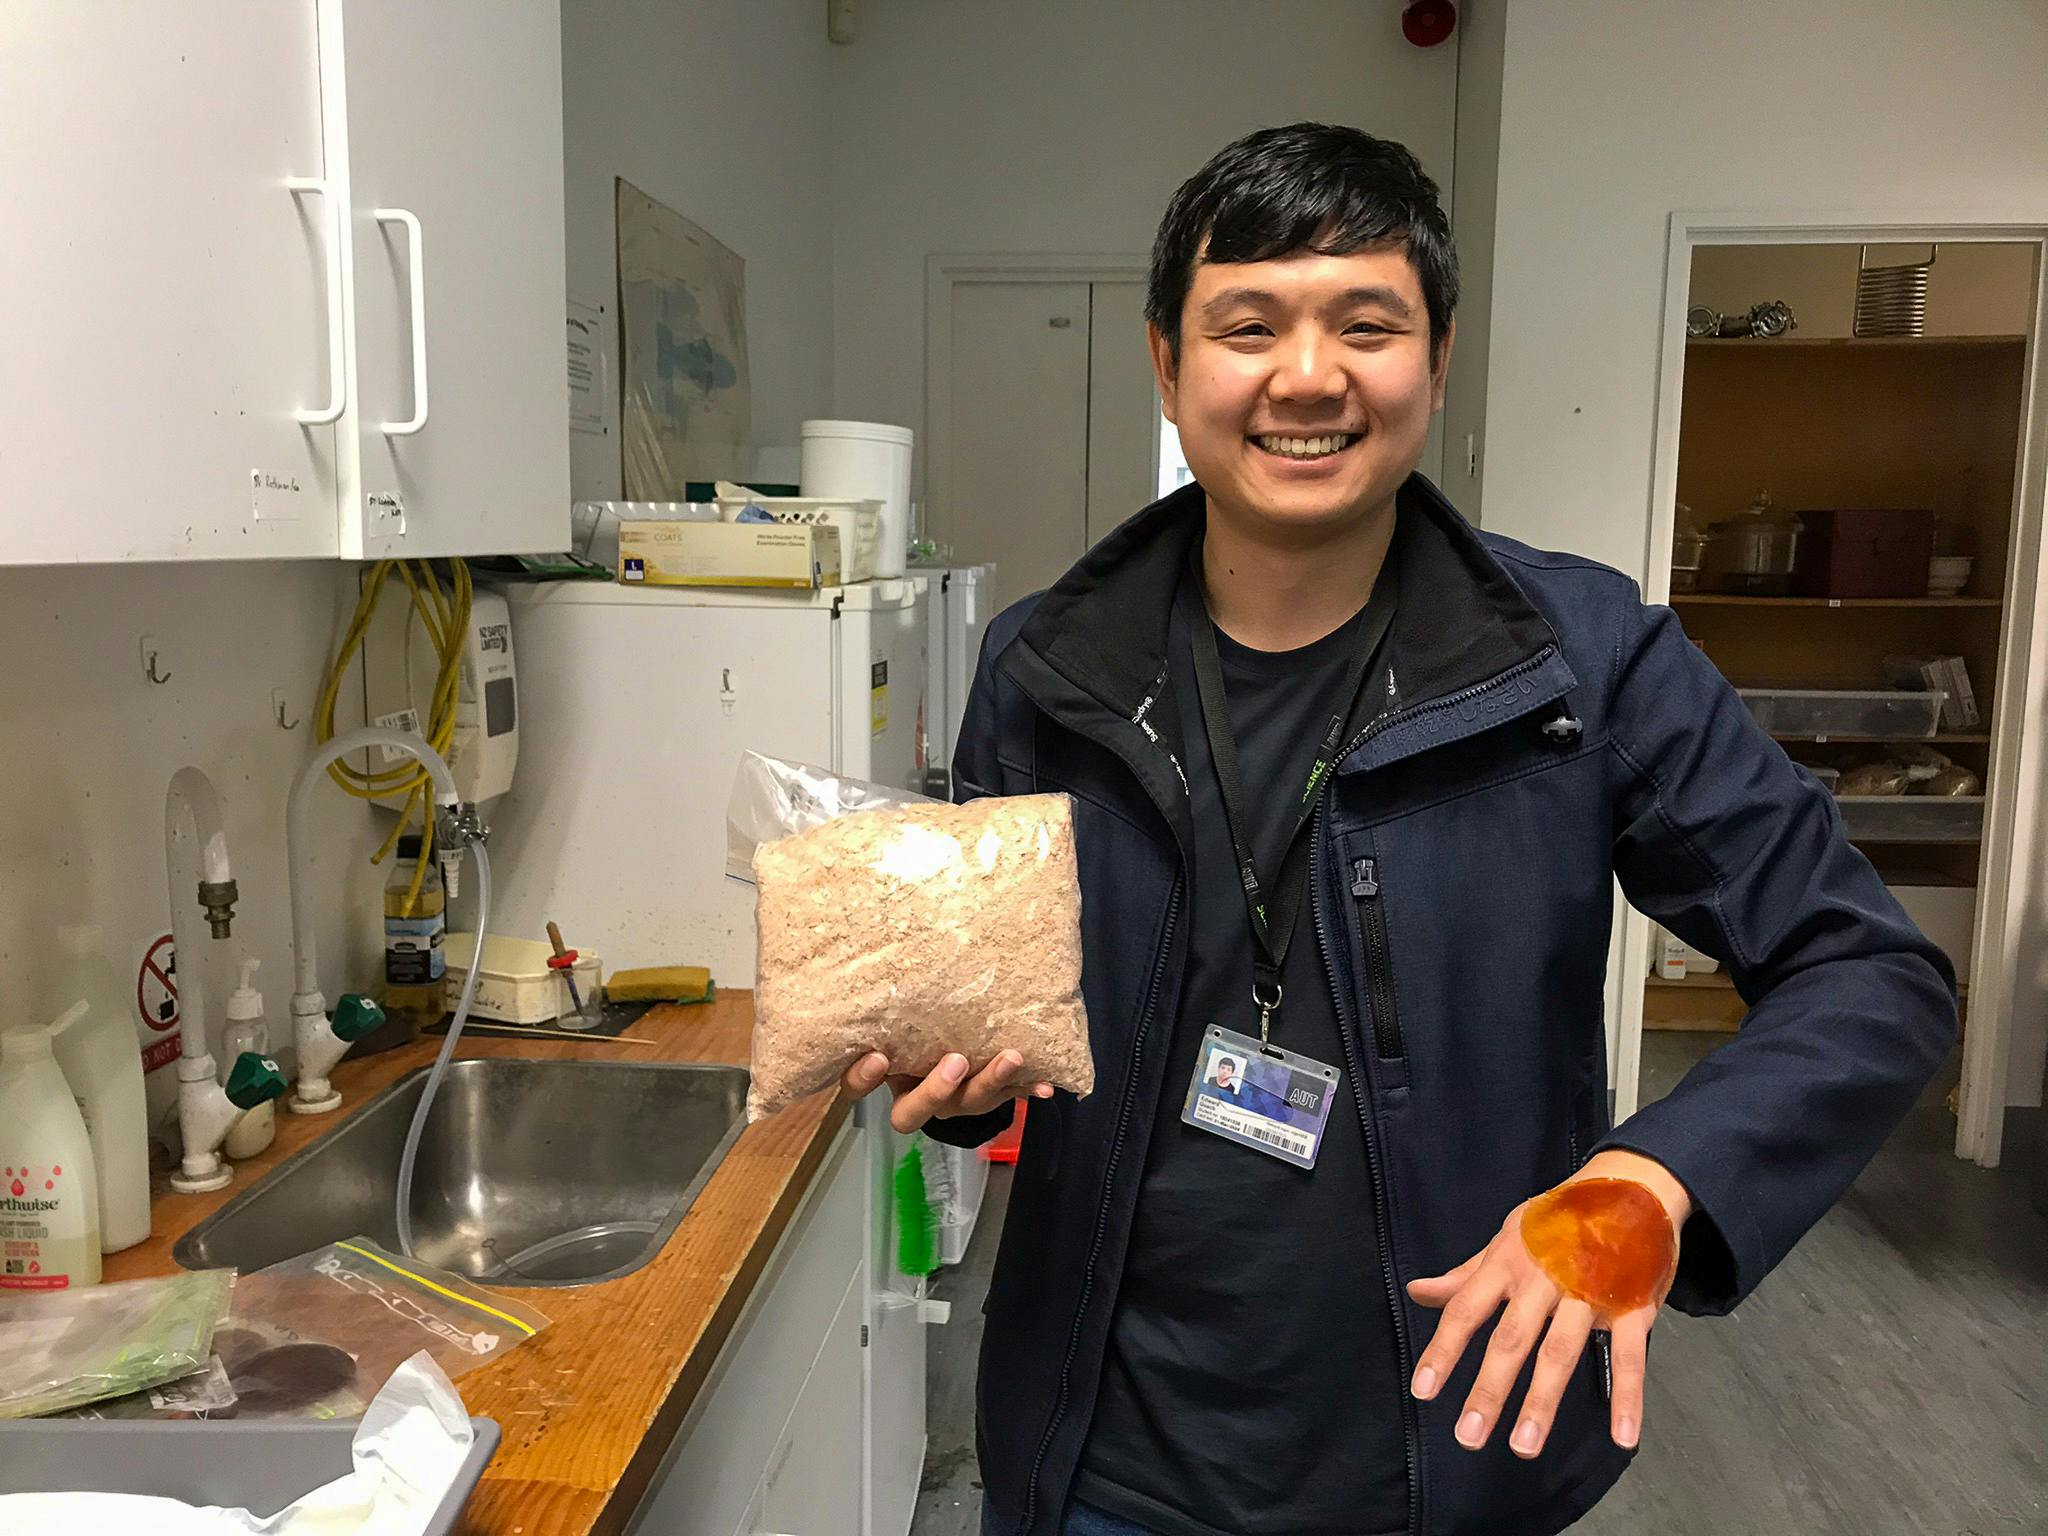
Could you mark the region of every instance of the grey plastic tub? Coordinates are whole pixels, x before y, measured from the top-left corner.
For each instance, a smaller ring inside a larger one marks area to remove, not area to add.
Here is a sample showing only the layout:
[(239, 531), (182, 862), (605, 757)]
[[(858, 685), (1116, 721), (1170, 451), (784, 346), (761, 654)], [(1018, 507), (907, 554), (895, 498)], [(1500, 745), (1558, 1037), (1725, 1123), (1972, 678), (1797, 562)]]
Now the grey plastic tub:
[[(0, 1493), (97, 1492), (168, 1497), (194, 1505), (245, 1508), (261, 1516), (273, 1515), (308, 1492), (353, 1470), (351, 1447), (358, 1421), (241, 1420), (145, 1421), (38, 1419), (0, 1422)], [(500, 1441), (500, 1428), (491, 1418), (471, 1417), (476, 1439), (427, 1529), (428, 1536), (447, 1536), (455, 1530), (470, 1496)]]

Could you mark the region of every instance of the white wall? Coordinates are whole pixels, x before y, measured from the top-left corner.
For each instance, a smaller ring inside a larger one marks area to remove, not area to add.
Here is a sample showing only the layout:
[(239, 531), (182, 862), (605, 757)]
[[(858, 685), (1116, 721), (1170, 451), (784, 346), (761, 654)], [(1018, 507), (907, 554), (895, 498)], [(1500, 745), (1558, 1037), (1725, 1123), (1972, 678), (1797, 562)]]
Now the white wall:
[(1248, 7), (1239, 0), (1030, 0), (878, 0), (860, 8), (860, 35), (833, 58), (834, 405), (836, 415), (908, 424), (924, 436), (925, 258), (934, 253), (1146, 254), (1171, 192), (1221, 146), (1253, 128), (1313, 117), (1354, 125), (1407, 142), (1441, 182), (1449, 179), (1456, 50), (1417, 50), (1400, 37), (1397, 7), (1344, 0), (1291, 0)]
[[(1502, 100), (1485, 438), (1485, 521), (1492, 530), (1584, 553), (1641, 575), (1645, 560), (1668, 217), (1674, 209), (1778, 210), (2005, 209), (2016, 218), (2048, 218), (2048, 7), (2024, 3), (1957, 6), (1949, 0), (1811, 0), (1793, 9), (1756, 0), (1510, 0)], [(2048, 942), (2037, 929), (2024, 945), (2011, 1084), (2016, 1101), (2039, 1095), (2048, 1003), (2038, 984)]]
[[(802, 418), (830, 414), (832, 310), (828, 69), (832, 61), (821, 0), (562, 0), (568, 283), (571, 297), (615, 305), (614, 178), (622, 176), (702, 227), (745, 260), (754, 444), (795, 447)], [(577, 498), (606, 499), (620, 494), (616, 399), (610, 410), (611, 436), (572, 436), (572, 488)]]
[[(233, 938), (209, 946), (208, 996), (216, 1043), (234, 958), (259, 956), (274, 1048), (289, 1046), (290, 954), (284, 828), (287, 791), (310, 746), (313, 700), (339, 620), (354, 603), (354, 569), (332, 563), (282, 562), (202, 567), (131, 566), (0, 570), (0, 741), (6, 741), (5, 799), (0, 801), (0, 1025), (25, 1021), (46, 977), (58, 924), (94, 921), (106, 928), (123, 981), (132, 992), (142, 953), (170, 924), (163, 835), (163, 796), (172, 773), (190, 763), (209, 773), (220, 793), (240, 896)], [(382, 877), (367, 864), (384, 830), (374, 811), (337, 790), (318, 803), (316, 903), (327, 995), (373, 985), (380, 977)], [(171, 682), (158, 688), (143, 677), (139, 641), (152, 635)], [(271, 712), (271, 689), (281, 688), (297, 731), (280, 730)]]

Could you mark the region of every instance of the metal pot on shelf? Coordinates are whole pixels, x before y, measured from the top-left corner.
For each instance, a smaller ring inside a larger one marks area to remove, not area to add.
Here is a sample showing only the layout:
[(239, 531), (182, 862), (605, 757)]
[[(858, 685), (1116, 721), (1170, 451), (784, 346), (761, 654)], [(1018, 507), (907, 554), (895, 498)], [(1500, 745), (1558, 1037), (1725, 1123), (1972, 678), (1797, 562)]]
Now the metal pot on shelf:
[(1789, 591), (1803, 525), (1795, 513), (1775, 506), (1767, 492), (1761, 492), (1750, 506), (1710, 527), (1706, 537), (1706, 581), (1713, 590), (1744, 595), (1784, 595)]

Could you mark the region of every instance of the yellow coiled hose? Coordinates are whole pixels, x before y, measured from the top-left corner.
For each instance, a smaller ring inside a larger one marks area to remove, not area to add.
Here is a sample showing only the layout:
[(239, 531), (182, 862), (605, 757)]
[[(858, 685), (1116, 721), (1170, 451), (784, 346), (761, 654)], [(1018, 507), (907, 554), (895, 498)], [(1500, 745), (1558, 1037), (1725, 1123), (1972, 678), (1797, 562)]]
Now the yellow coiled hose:
[[(361, 647), (388, 579), (395, 569), (409, 590), (414, 618), (425, 632), (439, 663), (432, 695), (421, 715), (420, 730), (426, 742), (445, 758), (453, 738), (459, 694), (462, 651), (470, 620), (472, 585), (467, 563), (458, 557), (449, 561), (453, 592), (445, 590), (425, 560), (386, 560), (376, 563), (367, 574), (353, 618), (336, 651), (319, 698), (314, 721), (315, 741), (325, 743), (335, 735), (335, 708), (342, 681)], [(396, 826), (372, 858), (373, 865), (383, 862), (417, 814), (424, 841), (406, 901), (407, 913), (413, 910), (434, 850), (431, 781), (423, 767), (410, 760), (398, 767), (365, 772), (343, 759), (329, 766), (328, 775), (349, 795), (381, 802), (404, 795)]]

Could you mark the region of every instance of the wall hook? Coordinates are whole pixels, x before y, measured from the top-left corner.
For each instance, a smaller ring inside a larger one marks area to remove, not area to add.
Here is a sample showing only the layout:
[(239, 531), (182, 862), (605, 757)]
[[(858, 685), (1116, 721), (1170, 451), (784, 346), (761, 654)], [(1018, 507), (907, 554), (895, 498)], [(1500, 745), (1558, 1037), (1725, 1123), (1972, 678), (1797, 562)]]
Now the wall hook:
[(166, 671), (160, 674), (158, 668), (159, 654), (152, 637), (145, 635), (141, 641), (141, 646), (144, 674), (147, 680), (154, 685), (161, 686), (171, 681), (172, 675)]
[(286, 721), (286, 703), (283, 690), (275, 688), (272, 693), (272, 702), (276, 721), (280, 728), (289, 731), (297, 729), (301, 721), (297, 720)]

